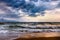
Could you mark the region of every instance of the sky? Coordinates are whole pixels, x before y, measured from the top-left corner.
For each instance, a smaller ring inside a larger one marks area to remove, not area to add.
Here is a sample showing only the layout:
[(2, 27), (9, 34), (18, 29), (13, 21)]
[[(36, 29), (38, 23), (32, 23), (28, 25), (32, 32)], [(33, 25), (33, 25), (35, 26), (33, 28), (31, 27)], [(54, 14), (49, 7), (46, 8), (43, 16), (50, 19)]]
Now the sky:
[(0, 0), (0, 22), (60, 22), (60, 0)]

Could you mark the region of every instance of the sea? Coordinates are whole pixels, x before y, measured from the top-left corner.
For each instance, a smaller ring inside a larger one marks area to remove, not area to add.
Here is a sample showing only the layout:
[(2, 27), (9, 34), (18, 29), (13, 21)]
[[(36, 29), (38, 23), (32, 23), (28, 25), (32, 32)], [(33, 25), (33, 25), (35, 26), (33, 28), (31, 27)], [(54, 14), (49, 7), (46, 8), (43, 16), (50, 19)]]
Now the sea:
[(37, 23), (33, 22), (28, 23), (22, 22), (24, 23), (6, 23), (0, 24), (0, 39), (3, 40), (11, 40), (21, 37), (19, 38), (23, 38), (36, 37), (60, 37), (60, 23), (56, 22), (58, 23), (54, 22), (50, 23), (51, 22), (47, 22), (39, 23), (41, 22)]

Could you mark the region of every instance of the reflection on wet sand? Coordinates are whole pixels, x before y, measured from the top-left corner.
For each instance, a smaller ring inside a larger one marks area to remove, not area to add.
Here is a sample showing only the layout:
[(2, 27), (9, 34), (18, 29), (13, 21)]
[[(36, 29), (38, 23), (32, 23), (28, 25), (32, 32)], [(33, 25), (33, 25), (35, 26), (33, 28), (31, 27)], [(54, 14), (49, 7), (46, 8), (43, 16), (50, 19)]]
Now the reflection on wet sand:
[(6, 33), (0, 33), (0, 39), (3, 40), (10, 40), (19, 39), (20, 40), (20, 38), (21, 38), (25, 39), (23, 38), (27, 39), (34, 38), (38, 38), (39, 39), (41, 37), (60, 37), (60, 33), (58, 32), (59, 33), (56, 32), (44, 33), (45, 32), (41, 33), (28, 33), (16, 32), (12, 32), (10, 31)]
[(38, 38), (18, 38), (13, 40), (59, 40), (60, 38), (60, 37), (40, 37)]
[[(28, 33), (20, 35), (20, 37), (14, 39), (17, 40), (26, 40), (24, 39), (29, 40), (35, 40), (39, 39), (37, 40), (41, 39), (45, 40), (43, 39), (50, 40), (50, 36), (51, 38), (51, 40), (53, 39), (54, 40), (56, 39), (57, 40), (57, 39), (53, 37), (60, 37), (60, 33), (54, 32), (55, 33), (52, 32), (48, 33)], [(45, 37), (46, 37), (46, 38), (45, 39)]]
[(45, 32), (41, 33), (27, 33), (22, 35), (21, 37), (25, 38), (29, 38), (38, 37), (60, 37), (60, 33), (55, 32), (43, 33)]

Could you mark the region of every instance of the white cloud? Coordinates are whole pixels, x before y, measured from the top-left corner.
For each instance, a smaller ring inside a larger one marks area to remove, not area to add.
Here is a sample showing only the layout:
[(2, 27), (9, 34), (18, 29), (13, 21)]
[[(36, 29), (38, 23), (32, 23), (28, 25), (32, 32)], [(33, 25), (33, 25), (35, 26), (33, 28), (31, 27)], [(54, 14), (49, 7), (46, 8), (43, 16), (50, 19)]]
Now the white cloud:
[[(24, 16), (18, 19), (20, 20), (17, 21), (24, 22), (60, 22), (60, 9), (58, 8), (51, 10), (46, 10), (45, 12), (45, 16), (39, 16), (39, 15), (36, 17), (27, 16), (29, 17), (25, 16)], [(38, 12), (37, 14), (39, 14)]]
[(17, 21), (17, 19), (15, 18), (2, 18), (5, 20), (13, 20)]
[(28, 16), (30, 15), (26, 12), (23, 12), (21, 8), (19, 11), (18, 9), (18, 14), (20, 15), (17, 15), (21, 17), (24, 16)]
[(0, 14), (4, 14), (6, 12), (1, 10), (0, 9)]

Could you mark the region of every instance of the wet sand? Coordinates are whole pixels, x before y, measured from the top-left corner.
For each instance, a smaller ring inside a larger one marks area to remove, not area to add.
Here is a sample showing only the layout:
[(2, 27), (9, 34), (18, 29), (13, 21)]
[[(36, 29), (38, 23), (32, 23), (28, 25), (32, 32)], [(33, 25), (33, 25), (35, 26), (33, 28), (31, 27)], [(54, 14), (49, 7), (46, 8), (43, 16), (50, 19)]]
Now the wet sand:
[[(49, 39), (53, 40), (51, 39), (55, 40), (59, 40), (58, 36), (59, 38), (60, 36), (60, 32), (55, 32), (51, 33), (53, 32), (47, 33), (42, 32), (44, 33), (21, 33), (17, 32), (19, 33), (13, 32), (9, 32), (11, 33), (0, 33), (0, 40), (41, 40), (39, 39), (43, 40), (46, 39), (47, 40), (51, 40)], [(47, 38), (45, 38), (45, 37), (46, 37)]]
[(37, 38), (19, 38), (13, 40), (60, 40), (60, 37), (41, 37)]
[(28, 33), (24, 35), (13, 40), (59, 40), (60, 38), (60, 34), (59, 36), (60, 32), (59, 34), (55, 33)]

